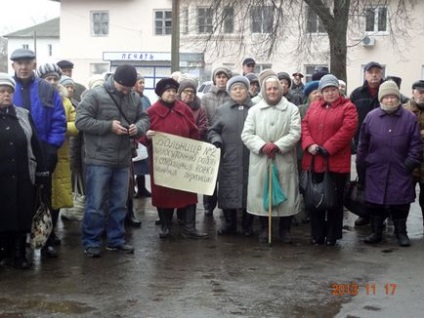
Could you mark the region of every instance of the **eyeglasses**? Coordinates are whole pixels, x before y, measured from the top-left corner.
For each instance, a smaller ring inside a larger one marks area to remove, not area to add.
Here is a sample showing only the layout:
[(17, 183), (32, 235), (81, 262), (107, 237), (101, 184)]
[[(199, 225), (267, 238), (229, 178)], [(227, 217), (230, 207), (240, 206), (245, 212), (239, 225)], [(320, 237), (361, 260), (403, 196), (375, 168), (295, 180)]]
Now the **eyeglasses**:
[(184, 90), (183, 89), (182, 93), (189, 94), (194, 94), (196, 93), (192, 90), (186, 90), (188, 89)]

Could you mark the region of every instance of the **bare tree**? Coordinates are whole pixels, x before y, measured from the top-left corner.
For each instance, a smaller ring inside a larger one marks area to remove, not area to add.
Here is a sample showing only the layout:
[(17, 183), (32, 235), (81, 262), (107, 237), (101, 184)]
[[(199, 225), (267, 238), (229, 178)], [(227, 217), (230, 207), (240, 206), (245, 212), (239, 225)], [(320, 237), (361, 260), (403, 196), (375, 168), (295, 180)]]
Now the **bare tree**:
[[(412, 30), (414, 24), (409, 18), (409, 14), (413, 9), (418, 0), (214, 0), (205, 0), (201, 2), (186, 1), (181, 5), (194, 11), (194, 6), (202, 5), (210, 16), (210, 25), (205, 29), (199, 30), (199, 20), (192, 20), (186, 21), (186, 33), (191, 36), (182, 36), (182, 46), (194, 45), (198, 47), (202, 47), (204, 52), (212, 52), (209, 58), (218, 60), (224, 53), (226, 57), (239, 58), (245, 56), (246, 52), (265, 59), (273, 55), (287, 54), (296, 58), (299, 65), (307, 58), (311, 60), (319, 59), (329, 62), (331, 72), (339, 78), (346, 79), (346, 65), (348, 48), (359, 44), (364, 36), (364, 25), (369, 14), (377, 8), (391, 8), (382, 22), (387, 24), (387, 28), (394, 45), (398, 44), (399, 39), (397, 35), (401, 34), (403, 40), (407, 41), (409, 34), (408, 30)], [(307, 15), (309, 9), (319, 18), (325, 31), (321, 36), (311, 36), (307, 28)], [(234, 21), (233, 32), (226, 33), (230, 17)], [(256, 24), (265, 29), (255, 32), (251, 29)], [(261, 9), (266, 8), (273, 8), (268, 11)], [(289, 47), (288, 43), (297, 43)]]

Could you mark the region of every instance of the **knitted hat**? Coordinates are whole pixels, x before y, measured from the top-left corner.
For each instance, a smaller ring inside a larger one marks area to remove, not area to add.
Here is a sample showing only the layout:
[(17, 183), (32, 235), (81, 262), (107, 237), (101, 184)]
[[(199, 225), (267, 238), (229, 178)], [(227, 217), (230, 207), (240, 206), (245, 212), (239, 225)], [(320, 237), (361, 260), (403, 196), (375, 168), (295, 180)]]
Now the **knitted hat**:
[(306, 97), (308, 97), (311, 92), (318, 89), (319, 85), (319, 81), (309, 81), (304, 87), (303, 91)]
[(278, 75), (277, 76), (279, 80), (280, 80), (284, 79), (288, 81), (289, 88), (291, 85), (291, 79), (289, 74), (285, 72), (280, 72), (276, 74)]
[(215, 78), (218, 74), (223, 73), (229, 80), (232, 76), (232, 72), (229, 68), (225, 67), (217, 67), (213, 72), (212, 76), (212, 80), (216, 85), (215, 80)]
[(190, 88), (194, 90), (196, 96), (197, 86), (198, 88), (198, 83), (197, 81), (193, 79), (185, 78), (179, 83), (178, 94), (178, 95), (182, 94), (180, 93), (187, 88)]
[(327, 87), (339, 87), (339, 83), (337, 78), (334, 75), (330, 74), (326, 74), (320, 79), (319, 84), (319, 89), (320, 91)]
[(56, 63), (61, 69), (73, 69), (74, 65), (73, 63), (67, 60), (62, 60)]
[(263, 82), (266, 78), (270, 76), (274, 76), (277, 77), (277, 75), (273, 70), (269, 69), (265, 69), (261, 71), (258, 76), (260, 88), (261, 87), (263, 86)]
[(227, 92), (229, 92), (231, 90), (232, 86), (236, 84), (243, 84), (248, 92), (250, 84), (248, 79), (244, 76), (239, 75), (233, 77), (229, 80), (228, 81), (226, 87)]
[(27, 49), (19, 48), (21, 49), (16, 49), (16, 50), (12, 52), (10, 59), (13, 61), (26, 59), (29, 60), (34, 60), (36, 57), (35, 53), (32, 51), (28, 49)]
[(113, 76), (114, 81), (126, 87), (133, 87), (135, 84), (137, 80), (137, 72), (134, 66), (126, 64), (122, 65), (120, 65), (115, 71), (114, 75)]
[(380, 85), (378, 95), (378, 99), (381, 103), (381, 101), (384, 97), (389, 95), (393, 95), (397, 96), (398, 99), (400, 99), (400, 93), (399, 89), (397, 85), (394, 81), (387, 81), (385, 82), (384, 82)]
[(11, 76), (6, 73), (0, 73), (0, 86), (7, 86), (11, 87), (15, 92), (16, 84), (15, 80)]
[(57, 64), (51, 63), (46, 63), (42, 65), (40, 65), (37, 69), (37, 75), (41, 78), (45, 78), (49, 76), (54, 76), (59, 80), (61, 76), (62, 73), (60, 68)]
[(160, 98), (164, 92), (168, 89), (175, 89), (177, 92), (180, 84), (172, 78), (162, 78), (156, 85), (155, 90), (155, 92)]
[(62, 76), (59, 81), (59, 85), (60, 84), (66, 87), (67, 86), (71, 86), (75, 87), (75, 83), (69, 76), (63, 75)]

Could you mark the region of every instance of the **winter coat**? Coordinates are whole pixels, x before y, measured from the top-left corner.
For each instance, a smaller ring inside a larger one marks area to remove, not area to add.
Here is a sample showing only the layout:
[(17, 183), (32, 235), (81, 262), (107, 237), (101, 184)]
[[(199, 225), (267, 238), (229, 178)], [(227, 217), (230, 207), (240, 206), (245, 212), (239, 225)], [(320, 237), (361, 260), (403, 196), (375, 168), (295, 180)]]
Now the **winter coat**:
[(52, 176), (52, 208), (57, 209), (71, 207), (73, 206), (71, 177), (70, 162), (70, 151), (69, 140), (71, 136), (76, 136), (78, 132), (75, 126), (75, 117), (76, 111), (70, 100), (64, 96), (62, 100), (64, 107), (67, 120), (67, 129), (65, 141), (58, 151), (58, 161)]
[(35, 212), (35, 194), (36, 172), (46, 171), (46, 167), (36, 129), (31, 117), (28, 111), (19, 107), (9, 106), (0, 110), (0, 206), (0, 232), (29, 232), (33, 216)]
[(292, 84), (289, 91), (289, 92), (292, 97), (292, 100), (291, 100), (294, 104), (298, 106), (306, 102), (306, 98), (303, 91), (304, 87), (304, 84), (302, 83), (298, 84), (300, 85)]
[(364, 81), (363, 85), (355, 89), (351, 94), (349, 99), (356, 107), (358, 115), (358, 121), (357, 130), (354, 137), (355, 144), (354, 146), (355, 150), (358, 143), (359, 137), (359, 132), (363, 121), (368, 113), (372, 110), (379, 107), (378, 96), (373, 97), (369, 91), (368, 82)]
[[(418, 123), (422, 140), (424, 141), (424, 107), (417, 105), (412, 99), (407, 102), (407, 103), (403, 105), (404, 108), (414, 113), (418, 121)], [(424, 183), (424, 160), (422, 160), (421, 163), (420, 167), (414, 170), (413, 175), (416, 182)]]
[(359, 141), (357, 152), (356, 163), (358, 171), (365, 169), (365, 198), (367, 202), (383, 205), (393, 205), (408, 204), (415, 201), (415, 185), (411, 171), (406, 167), (410, 165), (419, 165), (423, 149), (419, 126), (415, 115), (400, 106), (399, 109), (392, 114), (388, 114), (380, 108), (371, 111), (366, 117), (361, 128)]
[(209, 125), (212, 123), (218, 108), (226, 102), (230, 100), (230, 97), (228, 93), (225, 89), (218, 89), (218, 87), (214, 85), (213, 85), (207, 93), (203, 95), (201, 100), (201, 104), (205, 109), (207, 118)]
[[(330, 171), (336, 173), (350, 173), (351, 169), (351, 141), (356, 131), (358, 118), (355, 106), (346, 97), (341, 97), (330, 106), (321, 98), (321, 99), (312, 103), (306, 113), (306, 115), (302, 122), (302, 138), (301, 142), (304, 153), (302, 161), (302, 169), (307, 170), (310, 168), (312, 156), (306, 149), (311, 145), (316, 144), (325, 148), (329, 154), (328, 162)], [(320, 173), (324, 172), (326, 168), (324, 160), (322, 156), (315, 156), (314, 164), (314, 171)]]
[[(195, 124), (191, 109), (185, 104), (177, 100), (172, 108), (165, 106), (161, 100), (159, 100), (146, 110), (150, 119), (150, 130), (155, 131), (162, 132), (179, 136), (199, 140), (199, 135), (198, 127)], [(154, 181), (154, 164), (153, 157), (154, 153), (152, 145), (152, 141), (142, 137), (139, 141), (147, 147), (149, 156), (149, 162), (151, 169), (151, 181), (152, 205), (159, 208), (180, 208), (197, 203), (197, 194), (156, 185)]]
[(210, 124), (209, 124), (205, 108), (201, 105), (201, 101), (199, 97), (195, 96), (195, 98), (193, 102), (187, 104), (190, 108), (192, 111), (194, 117), (194, 121), (197, 126), (199, 130), (200, 140), (205, 141), (206, 141), (208, 128)]
[(246, 209), (248, 175), (249, 169), (249, 151), (241, 139), (241, 134), (248, 111), (252, 104), (249, 97), (242, 105), (232, 100), (227, 102), (218, 108), (214, 121), (208, 132), (208, 142), (221, 145), (221, 157), (218, 181), (218, 207), (222, 209)]
[[(77, 129), (83, 131), (85, 146), (85, 163), (88, 164), (111, 166), (118, 168), (129, 167), (131, 162), (131, 140), (128, 135), (118, 135), (112, 132), (112, 124), (114, 120), (120, 121), (122, 125), (129, 126), (134, 123), (137, 127), (137, 133), (136, 137), (141, 137), (148, 130), (149, 124), (149, 119), (141, 104), (141, 100), (138, 94), (134, 92), (124, 95), (116, 90), (114, 84), (113, 75), (103, 85), (92, 89), (87, 92), (77, 109), (75, 122)], [(121, 114), (112, 97), (119, 106), (126, 119)]]
[(66, 119), (62, 101), (58, 92), (54, 89), (52, 85), (43, 79), (33, 76), (29, 82), (23, 83), (22, 80), (15, 76), (16, 86), (13, 102), (16, 106), (29, 110), (37, 129), (39, 139), (44, 143), (55, 148), (55, 149), (51, 151), (56, 151), (63, 143), (65, 139), (66, 127)]
[(278, 146), (279, 150), (274, 161), (277, 167), (279, 174), (279, 180), (283, 191), (287, 197), (287, 201), (272, 209), (272, 216), (288, 216), (296, 214), (299, 209), (298, 172), (297, 167), (296, 144), (300, 138), (301, 124), (299, 112), (297, 106), (289, 102), (283, 97), (277, 105), (268, 105), (264, 98), (257, 104), (250, 108), (241, 136), (244, 143), (250, 151), (249, 166), (248, 194), (247, 197), (247, 211), (252, 214), (263, 216), (268, 215), (268, 210), (263, 208), (264, 187), (270, 161), (260, 150), (268, 142), (272, 142)]

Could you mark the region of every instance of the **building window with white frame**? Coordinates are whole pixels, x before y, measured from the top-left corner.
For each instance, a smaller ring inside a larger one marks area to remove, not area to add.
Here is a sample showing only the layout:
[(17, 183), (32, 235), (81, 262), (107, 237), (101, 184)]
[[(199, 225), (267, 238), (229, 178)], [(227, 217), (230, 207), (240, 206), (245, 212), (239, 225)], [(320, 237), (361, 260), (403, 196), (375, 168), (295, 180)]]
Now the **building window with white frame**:
[(314, 12), (311, 8), (307, 7), (306, 24), (306, 29), (307, 33), (326, 33), (326, 31), (322, 22), (318, 15)]
[(272, 32), (274, 16), (274, 6), (254, 6), (250, 8), (251, 25), (251, 29), (252, 33), (270, 33)]
[(99, 74), (103, 74), (109, 71), (110, 65), (109, 67), (109, 63), (90, 63), (90, 74), (93, 75)]
[(234, 32), (234, 8), (230, 6), (226, 6), (223, 11), (223, 32), (226, 34), (230, 34)]
[(385, 6), (377, 6), (379, 7), (368, 8), (366, 9), (365, 14), (365, 31), (368, 32), (387, 32), (387, 7)]
[(210, 8), (197, 8), (198, 33), (202, 34), (203, 33), (212, 33), (213, 29), (213, 24), (212, 26), (213, 18), (213, 10)]
[(184, 7), (183, 9), (182, 7), (180, 19), (181, 19), (181, 33), (184, 34), (188, 34), (189, 32), (189, 11), (188, 7)]
[(155, 11), (155, 35), (170, 35), (172, 32), (172, 11)]
[(91, 11), (91, 35), (94, 36), (108, 36), (109, 34), (109, 12), (107, 11)]

